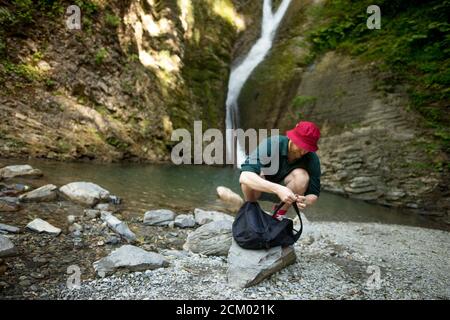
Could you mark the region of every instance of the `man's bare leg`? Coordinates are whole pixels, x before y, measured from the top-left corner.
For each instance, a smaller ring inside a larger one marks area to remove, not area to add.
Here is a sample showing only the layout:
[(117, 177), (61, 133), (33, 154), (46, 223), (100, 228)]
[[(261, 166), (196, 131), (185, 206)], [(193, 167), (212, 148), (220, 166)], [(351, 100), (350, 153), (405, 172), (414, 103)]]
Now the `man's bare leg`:
[[(241, 188), (244, 195), (245, 202), (246, 201), (254, 202), (256, 201), (260, 198), (261, 194), (261, 191), (258, 191), (251, 188), (245, 184), (241, 184)], [(260, 177), (264, 179), (265, 179), (264, 175), (260, 173)]]
[[(306, 170), (298, 168), (299, 169), (295, 169), (287, 176), (286, 177), (284, 181), (286, 186), (287, 187), (292, 190), (295, 194), (300, 195), (304, 195), (308, 187), (309, 183), (309, 175)], [(280, 209), (282, 210), (286, 210), (287, 211), (291, 205), (287, 204), (286, 204)]]

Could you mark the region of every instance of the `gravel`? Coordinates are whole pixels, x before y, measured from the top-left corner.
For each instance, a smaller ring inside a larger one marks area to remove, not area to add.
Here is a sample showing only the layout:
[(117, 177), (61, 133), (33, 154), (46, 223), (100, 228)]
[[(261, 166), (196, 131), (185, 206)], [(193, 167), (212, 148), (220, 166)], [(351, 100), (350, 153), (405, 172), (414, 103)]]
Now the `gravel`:
[[(63, 284), (50, 291), (48, 298), (67, 299), (290, 299), (450, 299), (450, 270), (448, 262), (450, 250), (450, 233), (444, 231), (394, 225), (351, 223), (321, 223), (307, 224), (301, 239), (295, 246), (298, 261), (254, 287), (239, 290), (228, 287), (226, 280), (227, 263), (225, 257), (208, 257), (186, 252), (161, 250), (171, 263), (169, 268), (141, 272), (117, 274), (101, 279), (83, 281), (79, 289), (66, 289)], [(377, 278), (378, 270), (380, 281), (368, 285), (369, 277)]]

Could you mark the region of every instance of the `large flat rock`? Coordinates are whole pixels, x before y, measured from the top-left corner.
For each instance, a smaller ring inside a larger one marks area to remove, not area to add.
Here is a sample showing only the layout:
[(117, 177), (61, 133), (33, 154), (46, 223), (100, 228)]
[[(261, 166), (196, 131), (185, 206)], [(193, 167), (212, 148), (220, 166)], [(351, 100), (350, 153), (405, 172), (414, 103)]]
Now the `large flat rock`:
[(177, 216), (174, 221), (174, 226), (181, 228), (191, 228), (195, 226), (196, 224), (194, 217), (192, 214), (181, 214)]
[(144, 220), (143, 221), (145, 225), (156, 226), (166, 226), (173, 222), (175, 218), (175, 214), (173, 211), (166, 209), (160, 209), (156, 210), (151, 210), (146, 212), (144, 216)]
[(4, 257), (16, 255), (17, 254), (17, 250), (11, 240), (10, 241), (7, 237), (0, 235), (0, 257)]
[(138, 247), (130, 245), (125, 245), (115, 250), (108, 256), (93, 263), (94, 268), (98, 275), (102, 277), (112, 273), (119, 269), (124, 269), (130, 271), (138, 271), (151, 270), (163, 267), (167, 267), (169, 263), (162, 255), (144, 250)]
[(18, 198), (12, 197), (0, 197), (0, 212), (12, 212), (17, 211), (21, 209), (21, 205), (20, 204)]
[(57, 195), (56, 191), (58, 187), (52, 184), (48, 184), (31, 191), (24, 194), (19, 197), (19, 200), (23, 202), (39, 202), (52, 201), (56, 199)]
[(183, 248), (186, 250), (201, 254), (207, 255), (226, 256), (231, 246), (232, 234), (231, 230), (232, 226), (232, 222), (227, 220), (221, 220), (217, 221), (213, 221), (200, 227), (193, 232), (189, 234)]
[(61, 229), (55, 227), (49, 223), (39, 218), (36, 218), (26, 226), (29, 229), (36, 232), (41, 233), (46, 233), (58, 236), (61, 232)]
[(11, 165), (0, 169), (0, 180), (4, 179), (8, 179), (18, 177), (39, 177), (43, 175), (41, 171), (39, 169), (35, 169), (33, 168), (29, 165)]
[(63, 186), (58, 190), (66, 196), (71, 200), (85, 205), (92, 206), (103, 200), (108, 200), (109, 198), (110, 192), (99, 186), (93, 183), (89, 182), (73, 182)]
[(129, 228), (127, 224), (116, 217), (111, 213), (106, 211), (102, 211), (101, 214), (101, 219), (105, 222), (107, 223), (108, 227), (125, 239), (129, 242), (132, 243), (136, 241), (136, 236)]
[(194, 215), (196, 223), (200, 225), (203, 225), (213, 221), (226, 220), (233, 222), (234, 221), (234, 217), (225, 213), (217, 211), (209, 211), (197, 208), (194, 211)]
[(228, 283), (231, 287), (238, 288), (243, 288), (252, 286), (256, 284), (296, 261), (296, 255), (293, 247), (289, 247), (283, 248), (279, 246), (266, 250), (249, 250), (241, 248), (233, 239), (231, 247), (228, 256), (228, 268), (227, 275)]
[(20, 228), (13, 226), (8, 225), (0, 223), (0, 233), (18, 233), (20, 232)]

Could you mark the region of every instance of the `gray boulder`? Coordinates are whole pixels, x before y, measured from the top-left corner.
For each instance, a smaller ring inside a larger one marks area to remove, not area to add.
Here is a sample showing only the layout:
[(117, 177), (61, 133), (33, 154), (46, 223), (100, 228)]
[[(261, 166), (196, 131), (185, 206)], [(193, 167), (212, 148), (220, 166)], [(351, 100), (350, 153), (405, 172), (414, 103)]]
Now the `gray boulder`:
[(16, 255), (17, 254), (17, 250), (11, 240), (10, 241), (7, 237), (0, 235), (0, 257), (4, 257)]
[(0, 169), (0, 180), (4, 179), (8, 179), (16, 177), (39, 177), (43, 175), (41, 171), (37, 169), (32, 168), (30, 165), (14, 165), (10, 166), (7, 166), (3, 168)]
[(160, 210), (155, 210), (147, 211), (144, 216), (144, 221), (142, 222), (146, 225), (157, 226), (168, 226), (175, 218), (175, 214), (173, 211), (165, 209), (158, 209)]
[(57, 188), (56, 186), (52, 184), (47, 184), (49, 185), (46, 185), (26, 193), (20, 196), (19, 195), (19, 200), (23, 202), (39, 202), (52, 201), (56, 199), (57, 198), (57, 194), (56, 192)]
[(20, 232), (20, 228), (0, 223), (0, 233), (18, 233)]
[(228, 256), (228, 265), (227, 276), (228, 284), (232, 287), (241, 289), (255, 285), (276, 272), (295, 262), (296, 260), (296, 255), (293, 247), (289, 247), (283, 248), (279, 246), (266, 250), (247, 250), (240, 247), (233, 239), (231, 247)]
[(65, 185), (60, 188), (60, 192), (66, 196), (71, 200), (89, 206), (93, 206), (99, 202), (102, 201), (108, 200), (110, 193), (106, 190), (99, 186), (93, 183), (89, 182), (74, 182)]
[(182, 249), (198, 253), (208, 255), (225, 256), (227, 255), (231, 245), (232, 235), (231, 230), (232, 226), (232, 222), (227, 220), (219, 220), (217, 221), (213, 221), (200, 227), (193, 232), (189, 234), (185, 243)]
[(18, 200), (18, 198), (12, 197), (0, 197), (0, 212), (12, 212), (17, 211), (21, 209), (21, 206)]
[(113, 231), (118, 234), (129, 242), (132, 243), (136, 241), (136, 236), (129, 228), (127, 224), (116, 217), (109, 212), (105, 211), (104, 211), (102, 212), (101, 213), (101, 218), (108, 226)]
[(169, 263), (162, 255), (144, 250), (135, 246), (129, 245), (125, 245), (113, 251), (113, 252), (106, 257), (93, 263), (94, 268), (99, 276), (103, 277), (114, 272), (118, 269), (124, 269), (130, 271), (138, 271), (151, 270), (163, 267), (167, 267)]
[(194, 217), (192, 214), (187, 214), (189, 215), (183, 214), (181, 214), (176, 217), (174, 222), (174, 226), (181, 228), (191, 228), (195, 226), (196, 224)]
[(35, 219), (26, 226), (29, 230), (35, 231), (39, 233), (43, 233), (42, 232), (57, 236), (61, 233), (61, 229), (55, 227), (49, 223), (39, 218)]
[(221, 212), (215, 211), (208, 211), (197, 208), (194, 211), (195, 220), (197, 224), (202, 225), (206, 224), (213, 221), (226, 220), (233, 222), (234, 221), (234, 217), (230, 215)]

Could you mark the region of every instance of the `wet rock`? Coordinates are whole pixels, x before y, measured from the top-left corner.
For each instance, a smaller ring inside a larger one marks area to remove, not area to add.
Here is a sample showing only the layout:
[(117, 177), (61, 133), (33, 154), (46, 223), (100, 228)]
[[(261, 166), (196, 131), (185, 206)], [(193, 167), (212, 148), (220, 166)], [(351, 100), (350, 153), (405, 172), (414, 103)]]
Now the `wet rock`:
[(241, 196), (240, 196), (234, 192), (230, 189), (222, 186), (218, 186), (216, 190), (219, 197), (223, 202), (229, 206), (234, 210), (237, 210), (243, 205), (244, 201)]
[(16, 177), (27, 177), (31, 178), (36, 177), (40, 177), (43, 175), (41, 171), (37, 169), (32, 168), (30, 165), (11, 165), (13, 166), (8, 166), (0, 169), (0, 180), (4, 179), (8, 179)]
[(113, 252), (106, 257), (93, 263), (94, 268), (98, 275), (102, 277), (108, 274), (114, 273), (118, 269), (125, 269), (129, 271), (138, 271), (151, 270), (163, 267), (167, 267), (169, 264), (167, 260), (161, 255), (153, 252), (149, 252), (135, 246), (129, 245), (125, 245), (113, 251)]
[(17, 227), (4, 224), (1, 224), (0, 222), (0, 233), (18, 233), (20, 232), (20, 228)]
[(17, 250), (11, 240), (4, 236), (0, 235), (0, 257), (2, 257), (13, 256), (17, 254)]
[(193, 232), (189, 234), (185, 243), (182, 249), (206, 255), (226, 256), (230, 248), (232, 236), (231, 230), (232, 226), (232, 222), (228, 220), (220, 220), (216, 221), (213, 221), (200, 227)]
[(21, 209), (21, 206), (18, 200), (18, 198), (10, 197), (1, 197), (0, 200), (0, 212), (12, 212), (17, 211)]
[(58, 235), (61, 233), (61, 229), (57, 228), (45, 221), (39, 218), (37, 218), (28, 224), (26, 227), (31, 230), (34, 231), (41, 233), (43, 232), (46, 233), (53, 235)]
[(242, 248), (233, 240), (228, 256), (228, 260), (227, 281), (230, 286), (236, 288), (243, 288), (252, 286), (260, 282), (271, 275), (291, 264), (295, 262), (296, 256), (293, 247), (288, 247), (284, 248), (280, 247), (275, 247), (268, 250), (247, 250)]
[(62, 186), (59, 190), (71, 200), (79, 203), (87, 205), (92, 206), (98, 203), (98, 202), (108, 200), (110, 193), (106, 190), (99, 186), (93, 183), (89, 182), (75, 182)]
[(128, 241), (132, 243), (136, 241), (136, 235), (131, 231), (126, 223), (120, 220), (109, 212), (105, 211), (101, 212), (101, 219), (107, 224), (109, 228), (115, 232)]
[(175, 219), (175, 214), (173, 211), (165, 209), (158, 209), (160, 210), (155, 210), (147, 211), (144, 216), (144, 221), (142, 222), (146, 225), (159, 226), (166, 226)]
[(187, 215), (185, 214), (181, 214), (176, 217), (174, 222), (174, 226), (182, 228), (190, 228), (194, 227), (196, 223), (193, 215), (191, 214)]
[(57, 188), (56, 186), (52, 184), (48, 184), (48, 185), (43, 186), (32, 191), (28, 192), (24, 194), (19, 197), (19, 200), (23, 202), (39, 202), (52, 201), (56, 199), (57, 198), (57, 194), (56, 192)]
[(234, 217), (230, 215), (221, 212), (215, 211), (208, 211), (197, 208), (194, 211), (195, 220), (197, 224), (202, 225), (206, 224), (213, 221), (225, 220), (230, 221), (234, 221)]

